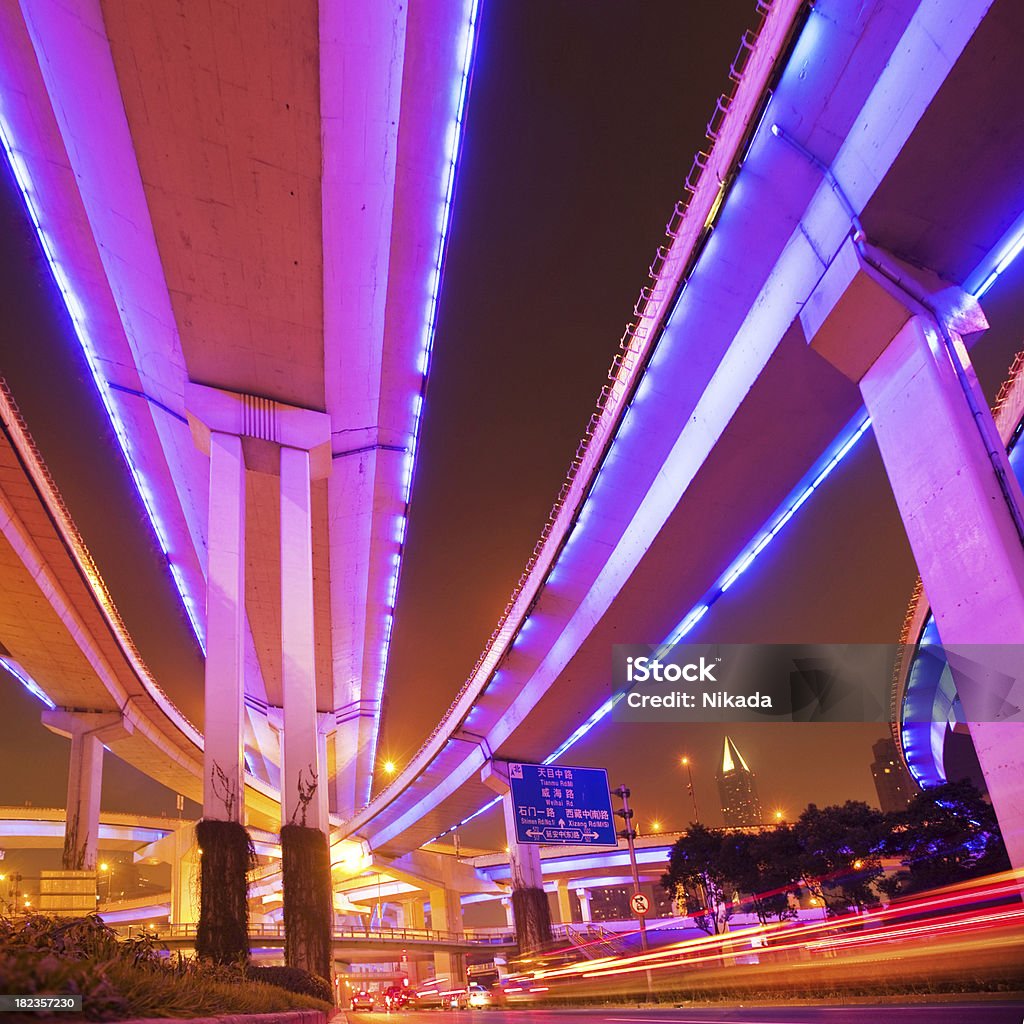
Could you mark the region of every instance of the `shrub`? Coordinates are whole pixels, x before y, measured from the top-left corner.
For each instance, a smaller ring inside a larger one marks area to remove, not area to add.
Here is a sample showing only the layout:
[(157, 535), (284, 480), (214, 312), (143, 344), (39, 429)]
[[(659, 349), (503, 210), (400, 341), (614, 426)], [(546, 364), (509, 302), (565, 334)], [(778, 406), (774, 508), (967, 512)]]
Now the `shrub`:
[(285, 989), (291, 992), (328, 1002), (333, 1003), (334, 996), (330, 982), (323, 978), (297, 967), (281, 966), (261, 966), (249, 965), (246, 969), (246, 977)]
[[(165, 958), (150, 937), (122, 941), (97, 917), (67, 920), (37, 915), (16, 923), (0, 918), (0, 994), (82, 994), (84, 1015), (91, 1020), (115, 1020), (131, 1016), (174, 1017), (210, 1016), (227, 1013), (267, 1013), (301, 1009), (332, 1010), (330, 984), (303, 971), (285, 968), (266, 968), (248, 973), (241, 964), (220, 964), (179, 955)], [(287, 983), (260, 976), (263, 970), (286, 972)]]

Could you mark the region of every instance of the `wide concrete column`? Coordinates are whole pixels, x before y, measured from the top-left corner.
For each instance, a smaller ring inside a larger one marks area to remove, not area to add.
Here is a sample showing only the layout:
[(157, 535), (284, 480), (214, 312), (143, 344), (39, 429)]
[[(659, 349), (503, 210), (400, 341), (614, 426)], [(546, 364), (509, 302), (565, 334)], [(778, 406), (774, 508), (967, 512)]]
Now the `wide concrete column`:
[(331, 975), (333, 903), (330, 867), (326, 738), (317, 706), (312, 537), (312, 461), (309, 449), (284, 445), (280, 447), (281, 674), (283, 695), (282, 776), (282, 858), (286, 963), (329, 979)]
[(132, 729), (124, 725), (121, 712), (82, 712), (59, 709), (46, 709), (42, 715), (43, 724), (52, 731), (69, 738), (71, 742), (66, 809), (66, 822), (62, 866), (65, 871), (96, 871), (98, 856), (98, 841), (104, 743), (128, 734)]
[(512, 901), (517, 941), (521, 954), (540, 948), (549, 943), (552, 937), (549, 905), (543, 886), (543, 877), (539, 849), (536, 844), (522, 844), (517, 840), (516, 817), (508, 777), (508, 763), (491, 761), (482, 769), (481, 778), (491, 789), (501, 793), (509, 858)]
[[(461, 898), (458, 892), (443, 887), (432, 887), (428, 889), (432, 930), (453, 933), (463, 933)], [(435, 976), (447, 978), (451, 987), (464, 985), (466, 977), (466, 954), (437, 950), (434, 955)]]
[(308, 451), (282, 446), (280, 453), (281, 634), (281, 664), (283, 699), (283, 767), (282, 780), (283, 822), (326, 831), (328, 826), (325, 748), (318, 726), (314, 628), (310, 457)]
[(887, 255), (850, 242), (829, 269), (802, 316), (812, 346), (859, 384), (893, 491), (953, 673), (1010, 858), (1016, 868), (1024, 867), (1024, 789), (1018, 784), (1024, 768), (1024, 670), (1020, 645), (1024, 643), (1024, 548), (1013, 508), (1024, 509), (1024, 501), (969, 359), (963, 336), (988, 326), (973, 297)]
[[(199, 916), (196, 943), (197, 954), (222, 962), (248, 958), (248, 897), (247, 872), (251, 858), (251, 844), (244, 826), (243, 716), (246, 612), (244, 584), (246, 476), (242, 442), (237, 433), (215, 428), (204, 429), (200, 446), (210, 457), (207, 594), (207, 650), (205, 666), (203, 816), (196, 826), (197, 847), (201, 850)], [(203, 402), (203, 415), (212, 412)]]
[(243, 731), (245, 607), (244, 580), (245, 540), (245, 465), (240, 437), (211, 430), (209, 437), (210, 469), (207, 598), (207, 652), (205, 665), (204, 768), (203, 819), (244, 823)]

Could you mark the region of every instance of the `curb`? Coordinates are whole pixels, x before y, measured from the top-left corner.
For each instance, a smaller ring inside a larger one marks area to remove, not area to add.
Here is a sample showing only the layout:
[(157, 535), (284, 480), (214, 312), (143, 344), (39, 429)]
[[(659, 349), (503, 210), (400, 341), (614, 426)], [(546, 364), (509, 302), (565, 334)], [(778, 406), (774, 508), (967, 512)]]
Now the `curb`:
[[(228, 1014), (215, 1016), (188, 1018), (187, 1024), (327, 1024), (328, 1018), (327, 1012), (312, 1010), (300, 1010), (253, 1014)], [(183, 1018), (133, 1018), (118, 1022), (118, 1024), (185, 1024)]]

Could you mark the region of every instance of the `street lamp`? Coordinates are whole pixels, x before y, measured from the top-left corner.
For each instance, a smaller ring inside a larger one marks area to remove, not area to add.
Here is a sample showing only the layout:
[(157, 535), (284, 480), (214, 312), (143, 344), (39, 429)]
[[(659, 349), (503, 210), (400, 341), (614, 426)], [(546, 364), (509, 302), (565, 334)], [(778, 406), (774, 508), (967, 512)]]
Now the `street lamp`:
[(694, 815), (694, 824), (699, 823), (699, 813), (693, 780), (691, 759), (687, 755), (683, 755), (680, 761), (681, 766), (686, 768), (688, 779), (688, 791), (692, 800)]
[(112, 876), (113, 872), (111, 865), (103, 861), (99, 866), (100, 872), (106, 875), (107, 887), (106, 901), (109, 903), (111, 899)]

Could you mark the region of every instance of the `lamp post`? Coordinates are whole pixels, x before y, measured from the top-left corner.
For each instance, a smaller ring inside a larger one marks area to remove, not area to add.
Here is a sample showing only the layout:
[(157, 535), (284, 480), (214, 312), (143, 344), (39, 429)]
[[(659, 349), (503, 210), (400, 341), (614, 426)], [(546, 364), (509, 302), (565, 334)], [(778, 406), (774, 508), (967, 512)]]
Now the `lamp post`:
[(14, 917), (18, 915), (23, 909), (24, 895), (21, 890), (21, 884), (24, 876), (19, 872), (8, 872), (0, 875), (0, 882), (7, 881), (7, 897), (5, 901), (0, 895), (0, 909)]
[(700, 819), (693, 779), (692, 774), (692, 765), (690, 757), (685, 755), (681, 757), (681, 766), (686, 768), (688, 779), (688, 791), (690, 795), (693, 806), (694, 816), (693, 824), (698, 824)]
[(111, 902), (112, 882), (112, 877), (113, 871), (112, 866), (105, 862), (102, 862), (99, 866), (100, 872), (106, 876), (107, 885), (106, 902)]

